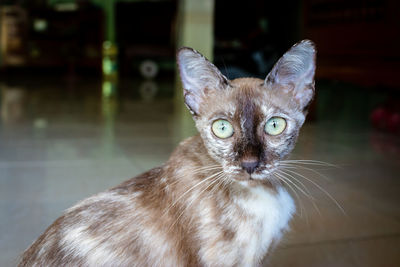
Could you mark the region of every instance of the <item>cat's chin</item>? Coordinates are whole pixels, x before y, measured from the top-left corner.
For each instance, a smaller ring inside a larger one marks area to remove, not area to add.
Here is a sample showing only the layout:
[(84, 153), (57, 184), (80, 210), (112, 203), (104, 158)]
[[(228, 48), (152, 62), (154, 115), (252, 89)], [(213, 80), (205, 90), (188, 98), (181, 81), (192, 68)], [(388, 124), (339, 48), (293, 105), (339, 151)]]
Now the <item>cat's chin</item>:
[(250, 174), (242, 169), (238, 167), (236, 167), (224, 168), (225, 173), (232, 179), (239, 182), (244, 182), (245, 183), (249, 182), (253, 184), (262, 183), (270, 183), (275, 181), (277, 179), (275, 179), (273, 174), (276, 170), (276, 165), (270, 165), (260, 168), (254, 172)]
[(251, 174), (250, 174), (246, 172), (242, 172), (238, 174), (233, 176), (234, 179), (238, 181), (266, 181), (270, 179), (270, 175), (268, 172), (268, 174), (261, 172), (255, 172)]
[(253, 173), (250, 175), (250, 179), (255, 180), (267, 180), (269, 177), (269, 175), (267, 174), (256, 173)]
[(246, 173), (235, 177), (234, 178), (238, 183), (245, 187), (249, 187), (266, 186), (270, 188), (272, 188), (276, 187), (277, 183), (268, 175), (262, 174), (258, 174), (254, 173), (250, 174)]

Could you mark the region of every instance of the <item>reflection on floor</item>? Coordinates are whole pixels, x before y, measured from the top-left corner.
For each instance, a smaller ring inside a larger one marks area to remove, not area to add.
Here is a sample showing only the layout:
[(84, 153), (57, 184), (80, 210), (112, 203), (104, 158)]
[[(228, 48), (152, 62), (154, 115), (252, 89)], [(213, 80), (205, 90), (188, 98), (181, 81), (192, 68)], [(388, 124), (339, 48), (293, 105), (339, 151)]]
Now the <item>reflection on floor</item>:
[[(0, 158), (0, 266), (12, 266), (21, 251), (27, 247), (64, 210), (79, 200), (117, 184), (165, 161), (177, 143), (176, 124), (176, 110), (171, 96), (173, 81), (160, 86), (160, 91), (154, 84), (143, 88), (138, 81), (117, 94), (115, 98), (103, 98), (100, 85), (95, 82), (82, 82), (71, 84), (55, 81), (26, 84), (22, 87), (17, 84), (1, 84)], [(353, 123), (354, 109), (351, 116), (340, 108), (341, 96), (327, 92), (320, 94), (317, 110), (318, 120), (305, 125), (292, 159), (314, 159), (333, 163), (340, 167), (313, 166), (303, 165), (299, 170), (307, 179), (301, 181), (307, 188), (292, 194), (297, 199), (298, 213), (293, 220), (292, 229), (265, 264), (271, 266), (400, 266), (400, 146), (398, 136), (375, 132), (366, 127), (367, 123)], [(334, 110), (323, 110), (335, 101)], [(324, 119), (324, 114), (333, 114), (337, 117), (331, 116)], [(322, 107), (324, 97), (330, 99)]]

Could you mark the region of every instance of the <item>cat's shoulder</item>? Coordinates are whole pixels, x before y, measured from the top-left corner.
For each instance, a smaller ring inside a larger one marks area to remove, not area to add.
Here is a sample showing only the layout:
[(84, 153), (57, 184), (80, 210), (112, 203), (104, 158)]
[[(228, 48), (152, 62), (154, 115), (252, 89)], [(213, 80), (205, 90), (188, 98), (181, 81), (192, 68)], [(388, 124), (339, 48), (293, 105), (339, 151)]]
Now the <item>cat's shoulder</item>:
[(175, 151), (177, 151), (175, 152), (181, 151), (185, 153), (190, 152), (197, 149), (198, 150), (200, 146), (203, 146), (203, 142), (199, 134), (196, 135), (188, 138), (180, 142)]
[(150, 185), (160, 179), (164, 171), (164, 166), (160, 166), (149, 170), (145, 172), (127, 180), (116, 186), (107, 191), (109, 192), (123, 194), (128, 194), (138, 190), (145, 189), (149, 188)]
[(179, 143), (179, 144), (176, 149), (175, 149), (171, 155), (169, 163), (170, 164), (174, 165), (179, 162), (191, 161), (192, 160), (197, 160), (200, 158), (206, 157), (208, 154), (204, 146), (203, 140), (202, 139), (199, 134), (194, 136), (193, 136), (186, 139)]

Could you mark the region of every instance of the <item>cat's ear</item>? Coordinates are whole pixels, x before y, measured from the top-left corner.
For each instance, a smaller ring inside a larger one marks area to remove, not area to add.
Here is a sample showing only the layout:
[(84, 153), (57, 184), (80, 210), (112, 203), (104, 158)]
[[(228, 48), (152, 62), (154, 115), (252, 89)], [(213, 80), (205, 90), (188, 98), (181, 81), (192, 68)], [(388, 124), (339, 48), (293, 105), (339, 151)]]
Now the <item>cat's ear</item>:
[(316, 51), (314, 43), (309, 40), (303, 40), (293, 46), (281, 57), (267, 76), (265, 80), (265, 85), (274, 90), (282, 90), (283, 93), (287, 93), (292, 95), (299, 105), (301, 109), (305, 109), (309, 104), (313, 98), (315, 89), (314, 88), (314, 82)]
[(192, 114), (196, 116), (199, 115), (199, 108), (202, 98), (205, 97), (210, 90), (223, 89), (229, 85), (228, 79), (210, 62), (202, 55), (198, 52), (190, 48), (184, 47), (179, 49), (177, 55), (177, 60), (180, 72), (180, 74), (183, 86), (184, 100), (186, 105)]

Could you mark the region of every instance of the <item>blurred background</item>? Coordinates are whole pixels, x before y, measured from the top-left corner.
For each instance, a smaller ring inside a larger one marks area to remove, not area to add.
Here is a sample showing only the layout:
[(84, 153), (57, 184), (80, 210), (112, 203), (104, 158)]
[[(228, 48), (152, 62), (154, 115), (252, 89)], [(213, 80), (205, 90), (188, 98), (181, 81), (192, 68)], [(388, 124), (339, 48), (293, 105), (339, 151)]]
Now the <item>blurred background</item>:
[[(165, 162), (176, 145), (185, 138), (196, 133), (193, 122), (181, 99), (181, 85), (176, 71), (175, 50), (182, 46), (193, 47), (210, 59), (229, 79), (252, 76), (264, 78), (278, 58), (297, 41), (307, 38), (315, 41), (318, 51), (316, 81), (317, 95), (292, 158), (317, 160), (331, 163), (336, 166), (299, 165), (298, 172), (303, 175), (290, 190), (296, 199), (298, 210), (292, 224), (292, 229), (269, 259), (265, 260), (265, 266), (400, 266), (400, 9), (400, 3), (394, 0), (292, 0), (271, 1), (267, 0), (228, 1), (212, 0), (0, 0), (0, 266), (13, 266), (21, 252), (36, 238), (67, 208), (82, 199)], [(297, 189), (304, 186), (308, 190), (306, 195)]]

